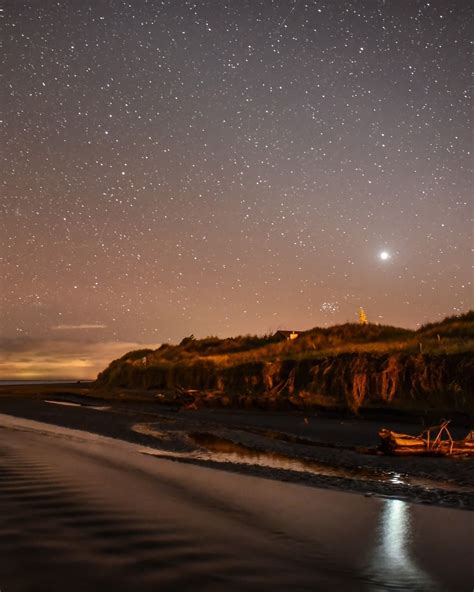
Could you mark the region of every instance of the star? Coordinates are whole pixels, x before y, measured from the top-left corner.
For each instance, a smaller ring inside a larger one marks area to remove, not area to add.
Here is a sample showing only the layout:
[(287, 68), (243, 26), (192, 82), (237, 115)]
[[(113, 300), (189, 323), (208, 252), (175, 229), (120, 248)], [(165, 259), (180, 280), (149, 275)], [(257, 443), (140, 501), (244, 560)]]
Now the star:
[(2, 127), (7, 148), (1, 199), (0, 274), (1, 339), (28, 338), (39, 340), (68, 339), (82, 352), (82, 341), (137, 343), (178, 342), (185, 336), (261, 334), (286, 326), (304, 329), (352, 319), (361, 302), (370, 303), (371, 313), (388, 324), (411, 327), (469, 309), (471, 289), (471, 99), (469, 89), (472, 8), (468, 2), (377, 2), (363, 0), (340, 2), (143, 2), (82, 2), (11, 2), (2, 19), (6, 99)]

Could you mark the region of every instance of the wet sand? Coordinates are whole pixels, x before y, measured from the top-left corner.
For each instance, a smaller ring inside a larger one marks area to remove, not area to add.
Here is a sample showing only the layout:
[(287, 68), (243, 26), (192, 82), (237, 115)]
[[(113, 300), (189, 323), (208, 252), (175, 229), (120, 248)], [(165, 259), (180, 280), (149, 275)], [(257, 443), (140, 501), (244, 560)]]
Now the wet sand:
[(5, 415), (0, 416), (0, 548), (0, 588), (15, 591), (97, 590), (232, 591), (291, 590), (412, 591), (471, 590), (474, 577), (472, 537), (474, 522), (473, 512), (410, 503), (396, 499), (377, 498), (245, 475), (150, 456), (157, 448), (56, 425), (61, 413), (70, 419), (88, 415), (113, 420), (108, 411), (36, 402), (53, 414), (46, 423)]

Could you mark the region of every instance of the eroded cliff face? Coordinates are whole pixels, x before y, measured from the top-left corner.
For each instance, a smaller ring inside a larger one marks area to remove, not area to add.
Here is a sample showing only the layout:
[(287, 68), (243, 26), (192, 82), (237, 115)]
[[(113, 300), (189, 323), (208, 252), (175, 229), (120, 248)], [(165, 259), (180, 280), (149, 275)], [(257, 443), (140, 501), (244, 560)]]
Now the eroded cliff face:
[(98, 376), (97, 385), (170, 391), (197, 390), (193, 397), (202, 404), (271, 408), (348, 408), (354, 412), (371, 407), (388, 407), (404, 409), (439, 408), (473, 413), (474, 409), (474, 356), (465, 353), (446, 355), (364, 354), (343, 354), (326, 358), (267, 362), (255, 362), (232, 366), (223, 366), (204, 360), (188, 366), (172, 365), (147, 366), (138, 361), (117, 360)]

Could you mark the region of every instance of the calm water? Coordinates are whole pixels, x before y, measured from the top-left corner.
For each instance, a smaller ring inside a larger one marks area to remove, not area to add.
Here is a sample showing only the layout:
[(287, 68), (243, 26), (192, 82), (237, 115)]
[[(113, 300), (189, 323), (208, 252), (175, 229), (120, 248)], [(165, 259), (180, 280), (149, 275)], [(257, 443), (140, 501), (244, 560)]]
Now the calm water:
[(235, 474), (142, 455), (139, 446), (99, 436), (0, 415), (0, 538), (0, 580), (2, 590), (112, 590), (247, 591), (340, 590), (380, 592), (395, 591), (471, 591), (474, 582), (473, 553), (474, 512), (415, 505), (392, 499), (378, 499)]

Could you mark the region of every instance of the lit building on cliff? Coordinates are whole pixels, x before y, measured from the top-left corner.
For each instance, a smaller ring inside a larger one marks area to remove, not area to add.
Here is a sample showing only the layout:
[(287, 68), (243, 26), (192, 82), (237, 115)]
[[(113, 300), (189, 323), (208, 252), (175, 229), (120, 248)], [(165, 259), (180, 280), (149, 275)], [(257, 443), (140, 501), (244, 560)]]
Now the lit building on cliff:
[(280, 340), (293, 340), (297, 338), (301, 332), (292, 330), (291, 331), (283, 330), (279, 330), (275, 333), (275, 337), (279, 339)]
[(359, 324), (362, 325), (368, 325), (369, 323), (365, 312), (363, 308), (361, 306), (359, 309)]

